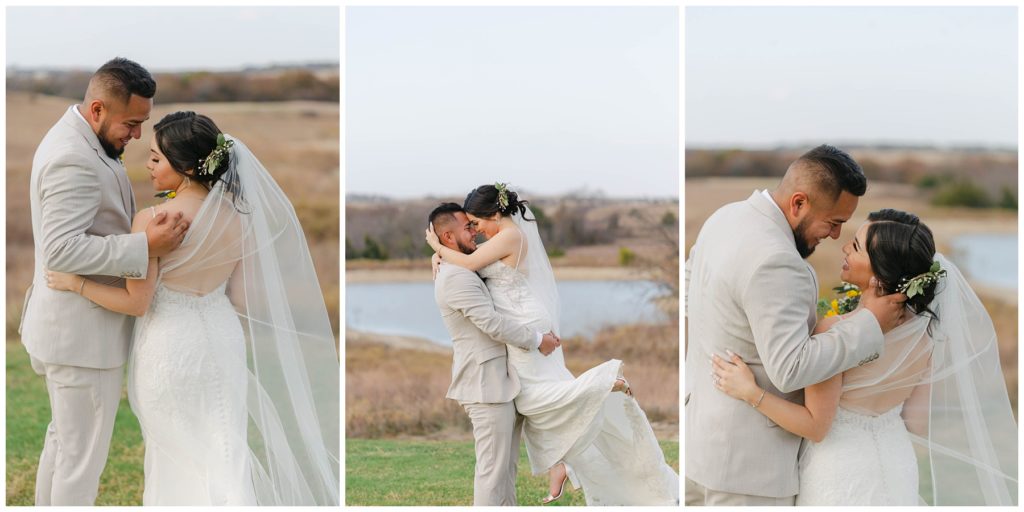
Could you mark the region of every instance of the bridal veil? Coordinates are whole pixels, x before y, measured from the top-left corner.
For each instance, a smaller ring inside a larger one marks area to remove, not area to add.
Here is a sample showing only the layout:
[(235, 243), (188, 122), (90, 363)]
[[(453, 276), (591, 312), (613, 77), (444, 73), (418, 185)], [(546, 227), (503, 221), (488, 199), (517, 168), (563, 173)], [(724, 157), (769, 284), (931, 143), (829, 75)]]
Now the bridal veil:
[[(333, 334), (306, 240), (292, 205), (266, 169), (242, 142), (229, 136), (232, 143), (230, 168), (213, 187), (192, 223), (181, 250), (161, 262), (161, 282), (169, 288), (199, 296), (212, 292), (227, 279), (227, 293), (235, 308), (244, 333), (248, 373), (247, 409), (248, 417), (247, 441), (254, 492), (260, 505), (339, 505), (339, 358)], [(202, 468), (207, 448), (192, 438), (176, 441), (178, 461)], [(174, 436), (174, 432), (159, 432), (165, 436)]]
[[(876, 414), (889, 406), (887, 396), (909, 396), (903, 407), (903, 415), (918, 451), (922, 497), (933, 505), (1015, 505), (1017, 501), (1017, 429), (999, 359), (998, 342), (992, 321), (981, 302), (957, 267), (938, 252), (934, 258), (947, 273), (938, 283), (937, 293), (930, 307), (935, 312), (936, 320), (921, 315), (887, 332), (885, 353), (868, 371), (851, 371), (844, 374), (842, 406), (869, 414)], [(867, 365), (854, 370), (868, 369)]]

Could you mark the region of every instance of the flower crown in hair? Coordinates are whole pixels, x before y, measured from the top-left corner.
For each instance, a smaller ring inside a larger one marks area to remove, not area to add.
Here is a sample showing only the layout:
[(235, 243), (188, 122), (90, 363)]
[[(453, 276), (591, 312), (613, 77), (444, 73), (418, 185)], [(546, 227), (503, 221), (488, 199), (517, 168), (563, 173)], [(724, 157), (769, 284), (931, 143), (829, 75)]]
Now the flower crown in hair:
[(501, 212), (506, 211), (509, 205), (508, 192), (506, 183), (496, 182), (494, 185), (498, 192), (497, 203)]
[(934, 261), (929, 271), (910, 278), (905, 277), (901, 279), (896, 290), (907, 295), (908, 299), (924, 293), (924, 288), (928, 285), (936, 282), (941, 277), (946, 276), (946, 269), (941, 269), (938, 261)]
[(228, 152), (228, 150), (234, 145), (234, 140), (226, 140), (223, 133), (219, 133), (217, 137), (217, 143), (215, 149), (205, 158), (199, 160), (199, 167), (196, 171), (198, 175), (212, 175)]

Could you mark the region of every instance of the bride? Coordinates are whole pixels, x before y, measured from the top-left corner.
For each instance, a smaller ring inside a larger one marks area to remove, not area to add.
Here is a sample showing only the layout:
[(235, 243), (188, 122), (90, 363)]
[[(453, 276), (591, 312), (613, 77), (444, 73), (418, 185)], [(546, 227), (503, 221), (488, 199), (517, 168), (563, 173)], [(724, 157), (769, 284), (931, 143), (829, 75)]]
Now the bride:
[[(523, 430), (532, 473), (549, 473), (551, 494), (542, 502), (548, 503), (561, 497), (566, 481), (583, 488), (587, 505), (678, 505), (678, 476), (667, 464), (651, 428), (623, 376), (621, 361), (612, 359), (574, 378), (565, 365), (562, 352), (559, 346), (547, 357), (536, 351), (509, 350), (509, 362), (516, 370), (521, 386), (520, 394), (515, 398), (516, 409), (527, 418)], [(532, 212), (504, 183), (479, 186), (468, 195), (463, 207), (468, 217), (488, 241), (471, 254), (465, 254), (441, 245), (432, 227), (426, 230), (426, 240), (442, 260), (478, 272), (484, 279), (498, 313), (532, 327), (538, 332), (558, 331), (559, 310), (557, 288)]]
[(106, 286), (75, 275), (47, 272), (49, 287), (78, 293), (105, 309), (143, 317), (137, 322), (128, 366), (128, 392), (131, 406), (139, 420), (145, 443), (143, 505), (339, 505), (338, 410), (338, 354), (305, 239), (290, 203), (264, 167), (241, 141), (221, 133), (210, 118), (191, 112), (175, 112), (156, 123), (147, 166), (155, 189), (169, 199), (161, 205), (137, 213), (132, 232), (142, 231), (157, 212), (182, 213), (192, 225), (180, 247), (161, 259), (151, 258), (146, 280), (128, 280), (125, 288)]
[[(864, 290), (875, 280), (886, 294), (898, 291), (908, 296), (903, 322), (885, 335), (885, 351), (880, 358), (805, 389), (803, 405), (791, 403), (758, 387), (750, 370), (738, 356), (730, 354), (731, 362), (713, 355), (713, 371), (716, 387), (734, 398), (745, 400), (781, 427), (806, 439), (800, 459), (798, 505), (919, 505), (919, 468), (930, 468), (930, 482), (920, 488), (932, 505), (1012, 505), (1016, 503), (1017, 431), (999, 362), (997, 338), (990, 317), (957, 268), (936, 251), (931, 231), (912, 214), (888, 209), (871, 213), (852, 241), (845, 245), (841, 279)], [(832, 316), (820, 320), (814, 333), (823, 332), (842, 317)], [(912, 442), (922, 447), (919, 461)]]

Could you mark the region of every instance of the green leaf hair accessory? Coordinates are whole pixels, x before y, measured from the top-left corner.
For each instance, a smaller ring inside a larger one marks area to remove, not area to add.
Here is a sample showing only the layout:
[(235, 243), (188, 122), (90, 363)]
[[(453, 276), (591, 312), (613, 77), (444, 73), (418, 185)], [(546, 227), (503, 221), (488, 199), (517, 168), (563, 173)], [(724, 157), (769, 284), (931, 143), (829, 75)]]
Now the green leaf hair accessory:
[(938, 261), (934, 261), (930, 267), (929, 271), (910, 278), (905, 277), (901, 279), (897, 291), (905, 294), (909, 298), (923, 294), (926, 286), (937, 281), (941, 277), (946, 276), (946, 269), (941, 269)]
[(235, 142), (232, 140), (226, 140), (223, 133), (219, 133), (217, 137), (217, 143), (215, 149), (205, 158), (199, 160), (200, 165), (196, 172), (200, 175), (212, 175)]
[(498, 192), (498, 198), (497, 198), (499, 209), (503, 212), (507, 210), (509, 203), (507, 187), (507, 183), (496, 182), (494, 185)]

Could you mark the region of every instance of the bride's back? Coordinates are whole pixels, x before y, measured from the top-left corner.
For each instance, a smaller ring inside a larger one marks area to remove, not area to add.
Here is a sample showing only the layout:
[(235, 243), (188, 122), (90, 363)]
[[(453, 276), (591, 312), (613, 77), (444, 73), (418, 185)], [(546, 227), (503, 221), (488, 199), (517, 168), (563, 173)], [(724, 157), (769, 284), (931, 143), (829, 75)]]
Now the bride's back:
[(926, 329), (930, 319), (924, 315), (917, 315), (885, 335), (885, 348), (883, 354), (876, 360), (849, 370), (843, 373), (843, 390), (838, 404), (845, 409), (868, 415), (880, 415), (903, 403), (910, 397), (916, 386), (927, 381), (930, 372), (933, 343)]
[[(243, 228), (240, 216), (231, 202), (222, 196), (211, 194), (200, 208), (192, 208), (193, 221), (183, 242), (179, 247), (160, 260), (161, 282), (167, 288), (184, 293), (196, 295), (205, 295), (216, 290), (229, 279), (241, 258)], [(181, 209), (188, 209), (189, 205), (182, 204)], [(189, 212), (185, 210), (185, 217), (189, 218)]]

